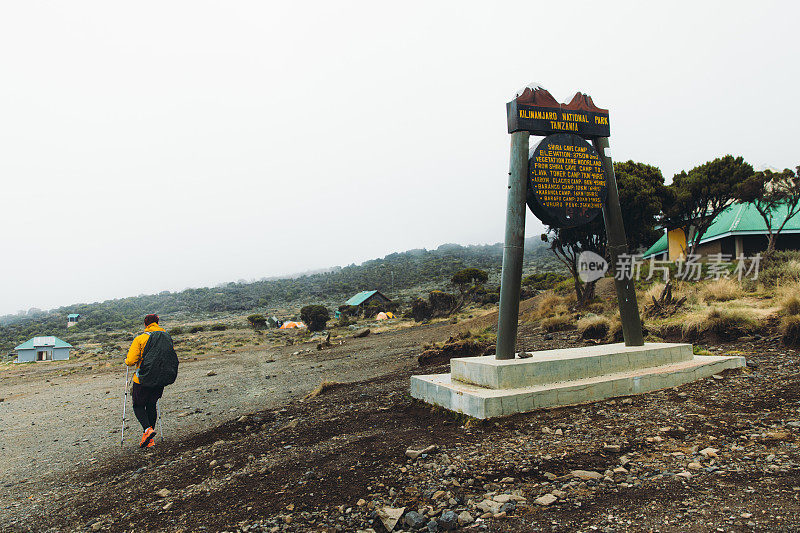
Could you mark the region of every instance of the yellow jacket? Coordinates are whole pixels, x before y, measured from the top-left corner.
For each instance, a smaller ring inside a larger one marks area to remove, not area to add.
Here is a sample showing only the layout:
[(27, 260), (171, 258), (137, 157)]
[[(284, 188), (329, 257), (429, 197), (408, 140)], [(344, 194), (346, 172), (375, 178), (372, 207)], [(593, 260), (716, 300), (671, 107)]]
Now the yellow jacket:
[[(140, 365), (144, 349), (144, 348), (150, 336), (146, 333), (160, 331), (164, 332), (165, 330), (156, 323), (151, 323), (145, 328), (145, 332), (134, 339), (128, 352), (125, 362), (126, 366), (134, 366), (138, 369)], [(133, 375), (133, 380), (135, 383), (139, 383), (138, 372)]]

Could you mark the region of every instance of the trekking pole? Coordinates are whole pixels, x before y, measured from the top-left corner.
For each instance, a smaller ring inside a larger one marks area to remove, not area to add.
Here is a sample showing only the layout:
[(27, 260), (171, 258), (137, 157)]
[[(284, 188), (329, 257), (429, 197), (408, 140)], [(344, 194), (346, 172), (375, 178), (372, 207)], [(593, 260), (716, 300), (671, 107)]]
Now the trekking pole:
[(162, 421), (163, 417), (163, 411), (160, 406), (160, 399), (158, 399), (156, 408), (158, 415), (158, 432), (160, 440), (163, 444), (164, 440), (163, 427)]
[(126, 372), (124, 390), (123, 402), (122, 423), (122, 432), (121, 441), (120, 445), (122, 446), (124, 443), (125, 413), (127, 401), (128, 386), (127, 385), (128, 381), (129, 367), (126, 366)]

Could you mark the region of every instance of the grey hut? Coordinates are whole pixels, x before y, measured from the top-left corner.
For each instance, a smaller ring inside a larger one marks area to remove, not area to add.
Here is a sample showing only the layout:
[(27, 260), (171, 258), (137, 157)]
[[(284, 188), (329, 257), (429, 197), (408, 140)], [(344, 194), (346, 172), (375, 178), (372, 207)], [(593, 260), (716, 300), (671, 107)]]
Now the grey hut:
[(43, 336), (39, 337), (35, 337), (16, 347), (15, 349), (18, 355), (17, 362), (27, 362), (46, 361), (65, 360), (69, 360), (69, 353), (73, 346), (66, 342), (54, 336)]

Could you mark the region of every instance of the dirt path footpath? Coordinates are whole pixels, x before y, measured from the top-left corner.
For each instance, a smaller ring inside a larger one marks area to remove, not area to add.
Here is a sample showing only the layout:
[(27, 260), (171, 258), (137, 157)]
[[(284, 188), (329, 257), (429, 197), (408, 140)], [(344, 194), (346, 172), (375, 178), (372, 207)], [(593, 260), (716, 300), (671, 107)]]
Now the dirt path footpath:
[[(125, 381), (124, 365), (111, 369), (92, 369), (84, 364), (71, 362), (59, 365), (25, 365), (4, 374), (0, 381), (0, 488), (0, 514), (44, 498), (58, 486), (65, 476), (97, 463), (139, 452), (137, 446), (142, 430), (133, 414), (128, 397), (124, 446), (120, 446), (123, 386)], [(449, 325), (439, 324), (387, 332), (360, 339), (345, 339), (344, 344), (317, 351), (314, 343), (214, 355), (182, 363), (178, 381), (167, 389), (162, 400), (163, 426), (167, 444), (251, 412), (277, 407), (300, 399), (323, 381), (353, 382), (404, 371), (413, 366), (421, 345), (447, 335)], [(68, 369), (75, 373), (62, 375)]]

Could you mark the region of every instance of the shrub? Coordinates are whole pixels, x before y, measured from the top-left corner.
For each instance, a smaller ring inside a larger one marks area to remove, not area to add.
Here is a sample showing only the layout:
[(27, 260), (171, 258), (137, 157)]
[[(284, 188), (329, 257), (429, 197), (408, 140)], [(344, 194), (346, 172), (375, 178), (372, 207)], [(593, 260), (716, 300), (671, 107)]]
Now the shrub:
[(169, 334), (173, 336), (183, 334), (184, 332), (183, 328), (179, 326), (177, 326), (169, 330)]
[(796, 251), (781, 251), (775, 253), (769, 258), (763, 261), (759, 274), (758, 281), (768, 287), (772, 287), (796, 282), (800, 282), (800, 252)]
[(227, 329), (227, 325), (218, 323), (219, 324), (213, 324), (210, 328), (211, 331), (223, 331)]
[(553, 291), (557, 294), (564, 295), (570, 294), (575, 292), (574, 284), (574, 280), (570, 279), (566, 279), (563, 281), (558, 283), (553, 287)]
[(429, 302), (435, 316), (446, 316), (455, 311), (458, 305), (458, 298), (454, 295), (437, 290), (429, 292)]
[(195, 333), (204, 331), (204, 327), (202, 326), (197, 325), (195, 326), (191, 326), (189, 330), (189, 333)]
[(357, 316), (359, 312), (359, 306), (345, 305), (338, 306), (338, 310), (341, 316)]
[(341, 314), (336, 324), (339, 327), (346, 327), (356, 323), (358, 321), (344, 314)]
[(266, 319), (263, 315), (259, 314), (252, 314), (247, 317), (247, 320), (254, 329), (261, 329), (266, 327)]
[(415, 321), (420, 322), (431, 318), (433, 313), (432, 309), (428, 302), (420, 298), (416, 298), (412, 304), (410, 313), (412, 317)]
[(796, 346), (800, 345), (800, 316), (795, 314), (781, 318), (780, 326), (780, 334), (785, 345), (790, 346)]
[(781, 300), (781, 311), (783, 315), (787, 316), (800, 315), (800, 297), (793, 290), (790, 294)]
[(610, 320), (608, 333), (607, 337), (610, 342), (622, 342), (624, 339), (624, 337), (621, 320), (619, 316), (615, 316), (612, 320)]
[(731, 309), (721, 310), (714, 307), (704, 313), (700, 312), (690, 313), (683, 317), (682, 330), (683, 336), (687, 338), (698, 338), (705, 334), (714, 334), (718, 336), (733, 336), (750, 334), (760, 329), (761, 325), (756, 315), (745, 309)]
[(537, 313), (540, 318), (544, 318), (554, 316), (566, 312), (566, 307), (564, 298), (554, 294), (549, 294), (542, 297), (537, 306)]
[(744, 295), (741, 287), (737, 281), (730, 279), (721, 279), (709, 282), (703, 285), (700, 291), (701, 298), (706, 301), (728, 301), (740, 298)]
[(599, 315), (595, 315), (580, 319), (577, 324), (577, 328), (583, 339), (602, 339), (606, 338), (609, 332), (610, 328), (609, 320), (605, 317)]
[(483, 305), (498, 303), (500, 299), (499, 286), (496, 290), (492, 291), (488, 291), (480, 295), (479, 302)]
[(542, 291), (544, 290), (553, 289), (558, 284), (568, 279), (565, 275), (552, 272), (545, 273), (538, 273), (525, 277), (522, 282), (522, 285), (530, 288), (530, 289)]
[(575, 325), (571, 316), (566, 314), (546, 318), (541, 321), (542, 328), (549, 332), (560, 331), (571, 329), (574, 329)]
[(321, 305), (310, 305), (302, 308), (300, 314), (301, 318), (310, 331), (320, 331), (324, 329), (326, 324), (330, 317), (328, 309)]

